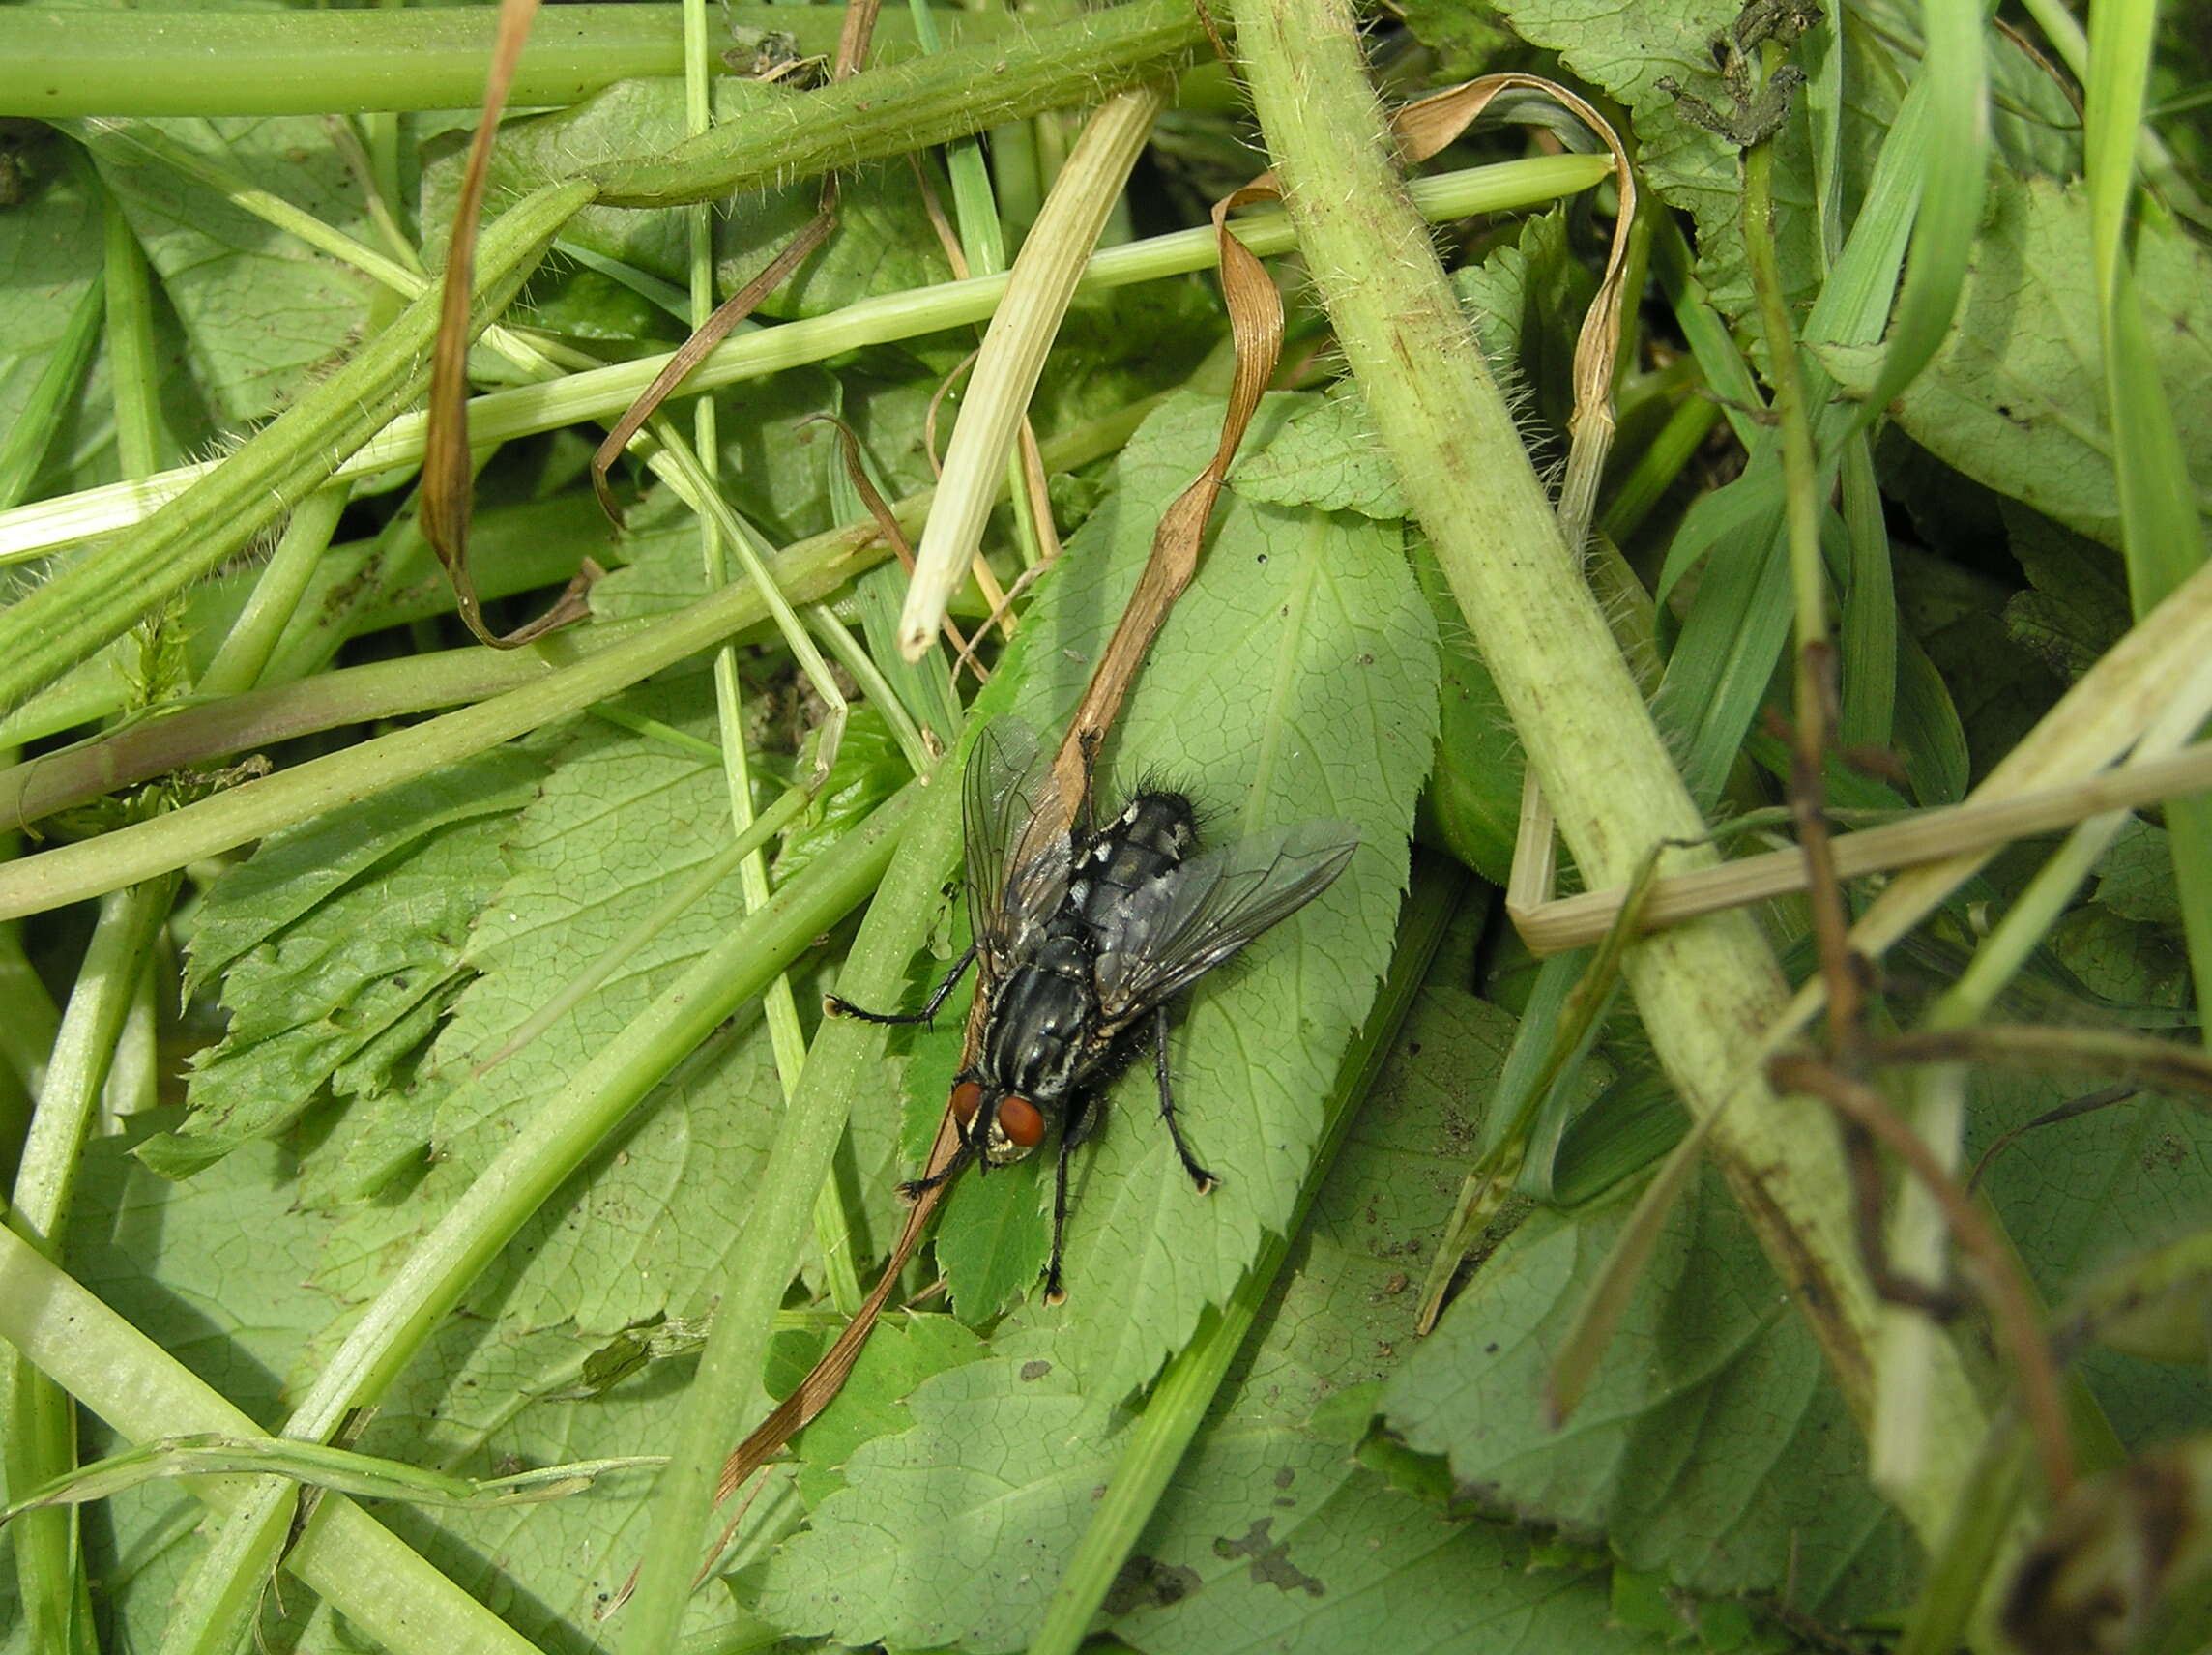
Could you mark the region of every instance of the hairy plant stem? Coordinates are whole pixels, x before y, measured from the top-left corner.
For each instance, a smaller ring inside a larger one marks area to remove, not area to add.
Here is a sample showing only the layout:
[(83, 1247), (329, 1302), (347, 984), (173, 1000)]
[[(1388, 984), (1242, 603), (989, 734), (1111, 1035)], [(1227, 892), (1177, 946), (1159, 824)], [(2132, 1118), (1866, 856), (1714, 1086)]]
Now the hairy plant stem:
[[(1400, 179), (1359, 52), (1353, 15), (1342, 0), (1247, 0), (1236, 13), (1253, 98), (1314, 279), (1354, 374), (1585, 878), (1594, 886), (1625, 882), (1656, 840), (1703, 838), (1703, 824), (1557, 526), (1543, 487), (1525, 462), (1513, 417), (1490, 377)], [(1877, 1302), (1855, 1260), (1835, 1133), (1813, 1108), (1777, 1098), (1763, 1081), (1763, 1046), (1782, 1006), (1783, 981), (1750, 916), (1732, 913), (1652, 937), (1631, 949), (1623, 968), (1657, 1053), (1688, 1107), (1714, 1121), (1709, 1142), (1741, 1205), (1821, 1344), (1854, 1416), (1867, 1418)], [(1910, 1521), (1931, 1543), (1943, 1529), (1983, 1425), (1981, 1410), (1948, 1342), (1930, 1382), (1938, 1439), (1919, 1482), (1900, 1495)], [(1666, 852), (1669, 871), (1710, 865), (1715, 854), (1704, 848)]]
[[(327, 479), (337, 462), (374, 437), (428, 383), (428, 344), (437, 323), (438, 295), (432, 291), (409, 306), (399, 319), (213, 471), (117, 542), (78, 561), (0, 614), (0, 708), (13, 707), (37, 687), (98, 650), (143, 615), (218, 566)], [(486, 232), (479, 257), (476, 315), (486, 322), (512, 297), (561, 225), (592, 198), (588, 184), (547, 186), (517, 204)]]
[(814, 93), (738, 116), (655, 159), (635, 158), (593, 170), (602, 203), (636, 207), (683, 205), (812, 174), (880, 156), (901, 154), (1053, 107), (1090, 102), (1157, 74), (1206, 45), (1203, 18), (1181, 0), (1137, 0), (1013, 40), (973, 45), (854, 76)]

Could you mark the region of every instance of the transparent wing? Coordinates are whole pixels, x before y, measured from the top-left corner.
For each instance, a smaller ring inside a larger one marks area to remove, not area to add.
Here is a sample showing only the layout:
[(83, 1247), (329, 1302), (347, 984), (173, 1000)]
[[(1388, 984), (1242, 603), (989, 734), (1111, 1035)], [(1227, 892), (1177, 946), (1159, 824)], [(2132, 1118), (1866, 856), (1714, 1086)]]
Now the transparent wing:
[(966, 867), (973, 931), (987, 972), (1000, 977), (1020, 948), (1023, 934), (1032, 921), (1041, 922), (1059, 909), (1065, 892), (1070, 868), (1066, 818), (1053, 775), (1051, 750), (1041, 748), (1033, 732), (1017, 719), (1002, 715), (979, 735), (965, 775), (963, 809)]
[(1134, 1020), (1232, 956), (1248, 943), (1315, 897), (1340, 874), (1358, 845), (1357, 830), (1348, 823), (1321, 820), (1225, 846), (1196, 857), (1132, 892), (1102, 930), (1100, 950), (1094, 964), (1094, 981), (1104, 1022), (1110, 1026)]

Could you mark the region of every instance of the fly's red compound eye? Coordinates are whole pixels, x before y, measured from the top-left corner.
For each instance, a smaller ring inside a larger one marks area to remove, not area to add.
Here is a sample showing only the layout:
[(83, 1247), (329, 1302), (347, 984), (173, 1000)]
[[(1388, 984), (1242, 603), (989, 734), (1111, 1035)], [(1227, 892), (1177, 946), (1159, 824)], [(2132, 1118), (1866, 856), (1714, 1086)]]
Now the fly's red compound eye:
[(1000, 1104), (996, 1120), (1009, 1142), (1023, 1149), (1034, 1148), (1044, 1137), (1045, 1124), (1041, 1114), (1030, 1100), (1019, 1096), (1008, 1096)]
[(966, 1128), (974, 1118), (980, 1105), (982, 1089), (977, 1082), (962, 1081), (953, 1088), (950, 1100), (954, 1117), (961, 1127)]

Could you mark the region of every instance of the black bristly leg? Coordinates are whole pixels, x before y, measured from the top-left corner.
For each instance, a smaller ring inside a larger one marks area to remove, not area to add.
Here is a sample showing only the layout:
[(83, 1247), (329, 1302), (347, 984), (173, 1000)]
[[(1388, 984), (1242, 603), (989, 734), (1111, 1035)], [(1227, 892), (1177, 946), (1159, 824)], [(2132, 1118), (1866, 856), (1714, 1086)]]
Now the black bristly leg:
[(1062, 1240), (1068, 1195), (1068, 1171), (1072, 1152), (1086, 1141), (1098, 1124), (1104, 1104), (1097, 1093), (1080, 1094), (1071, 1101), (1062, 1126), (1057, 1163), (1051, 1251), (1045, 1281), (1045, 1302), (1055, 1305), (1064, 1302), (1065, 1295), (1062, 1281)]
[(852, 1017), (863, 1021), (883, 1025), (906, 1026), (929, 1024), (976, 956), (976, 946), (972, 943), (937, 986), (921, 1010), (912, 1013), (883, 1013), (867, 1010), (835, 995), (825, 996), (824, 1008), (828, 1015)]
[(1209, 1193), (1219, 1183), (1217, 1177), (1198, 1162), (1181, 1135), (1174, 1114), (1168, 1050), (1168, 1010), (1164, 1002), (1154, 1011), (1155, 1068), (1161, 1114), (1178, 1155), (1200, 1194)]
[(898, 1192), (903, 1198), (912, 1201), (947, 1181), (967, 1165), (969, 1160), (975, 1158), (978, 1150), (962, 1136), (958, 1147), (944, 1169), (933, 1176), (903, 1181), (897, 1185)]
[(1069, 1161), (1079, 1136), (1073, 1132), (1063, 1132), (1057, 1160), (1050, 1260), (1045, 1279), (1044, 1298), (1048, 1305), (1061, 1305), (1066, 1297), (1062, 1282), (1062, 1237), (1067, 1206), (1068, 1176)]

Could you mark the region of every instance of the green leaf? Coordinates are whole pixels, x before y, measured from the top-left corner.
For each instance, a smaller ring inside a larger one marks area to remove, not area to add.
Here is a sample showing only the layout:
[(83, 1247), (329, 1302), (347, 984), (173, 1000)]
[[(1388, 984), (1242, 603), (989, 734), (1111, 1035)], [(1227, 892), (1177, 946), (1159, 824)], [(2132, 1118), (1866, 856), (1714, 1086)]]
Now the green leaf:
[(2162, 828), (2137, 818), (2124, 823), (2097, 865), (2096, 900), (2124, 918), (2178, 928), (2181, 917), (2171, 875), (2172, 862), (2168, 833)]
[[(1075, 1165), (1065, 1260), (1073, 1362), (1091, 1391), (1112, 1398), (1145, 1382), (1249, 1264), (1263, 1232), (1284, 1224), (1310, 1157), (1338, 1051), (1364, 1013), (1391, 946), (1413, 800), (1432, 755), (1437, 689), (1432, 624), (1392, 527), (1230, 501), (1221, 512), (1203, 566), (1156, 641), (1104, 757), (1100, 790), (1111, 801), (1150, 776), (1191, 791), (1209, 842), (1315, 818), (1342, 818), (1359, 828), (1361, 849), (1337, 883), (1198, 989), (1170, 1049), (1179, 1118), (1198, 1156), (1223, 1179), (1211, 1196), (1198, 1197), (1154, 1120), (1158, 1107), (1148, 1074), (1129, 1077), (1098, 1138)], [(1150, 420), (1117, 464), (1118, 488), (1079, 535), (1024, 626), (1030, 671), (1017, 707), (1038, 729), (1058, 729), (1103, 644), (1102, 618), (1119, 615), (1160, 514), (1214, 440), (1219, 404), (1179, 398)]]
[(844, 1467), (865, 1441), (901, 1433), (914, 1422), (908, 1401), (917, 1388), (933, 1375), (976, 1361), (989, 1353), (986, 1345), (967, 1327), (951, 1317), (914, 1314), (888, 1321), (874, 1334), (833, 1404), (807, 1428), (794, 1448), (806, 1461), (799, 1480), (800, 1495), (814, 1508), (845, 1483)]
[(941, 1373), (918, 1388), (911, 1402), (913, 1428), (859, 1446), (847, 1465), (848, 1485), (823, 1501), (810, 1529), (776, 1554), (761, 1582), (757, 1608), (776, 1624), (856, 1644), (878, 1640), (921, 1647), (956, 1643), (980, 1655), (1019, 1648), (1042, 1612), (1063, 1559), (1081, 1535), (1096, 1484), (1108, 1468), (1121, 1418), (1098, 1425), (1067, 1364), (1049, 1355), (1005, 1353)]
[(1355, 388), (1347, 385), (1318, 398), (1307, 398), (1284, 423), (1276, 439), (1258, 451), (1246, 450), (1233, 470), (1230, 482), (1236, 493), (1249, 500), (1284, 506), (1307, 505), (1327, 511), (1351, 511), (1381, 520), (1401, 519), (1411, 514), (1391, 458), (1384, 450)]
[[(102, 216), (97, 189), (89, 189), (83, 172), (62, 173), (58, 143), (41, 146), (38, 162), (55, 174), (37, 183), (29, 199), (7, 210), (9, 234), (0, 240), (0, 426), (14, 433), (27, 411), (49, 358), (60, 347), (80, 301), (102, 279)], [(114, 478), (113, 432), (95, 419), (87, 429), (73, 418), (44, 428), (50, 446), (38, 479), (56, 488), (102, 483)], [(85, 377), (82, 406), (98, 408), (106, 401), (104, 362), (97, 355)]]
[[(274, 413), (367, 321), (370, 278), (310, 249), (196, 182), (185, 181), (119, 137), (102, 134), (95, 125), (85, 134), (105, 184), (117, 194), (181, 324), (193, 374), (220, 422), (233, 425)], [(210, 158), (363, 241), (373, 235), (358, 184), (313, 116), (163, 120), (149, 122), (177, 143)]]
[[(527, 1018), (719, 851), (730, 834), (727, 795), (718, 764), (596, 719), (578, 728), (537, 798), (509, 828), (509, 879), (487, 901), (464, 955), (479, 973), (460, 997), (410, 1093), (372, 1115), (358, 1112), (318, 1150), (306, 1175), (326, 1199), (383, 1182), (433, 1144), (437, 1162), (404, 1203), (358, 1207), (328, 1248), (317, 1280), (343, 1299), (366, 1295), (382, 1286), (394, 1260), (466, 1192), (477, 1172), (508, 1143), (515, 1116), (565, 1081), (702, 951), (726, 934), (744, 910), (735, 875), (696, 902), (562, 1019), (480, 1075)], [(735, 1232), (730, 1220), (771, 1142), (781, 1094), (756, 1009), (680, 1067), (564, 1200), (554, 1202), (480, 1280), (472, 1299), (527, 1327), (568, 1321), (600, 1337), (660, 1314), (698, 1314), (698, 1283), (714, 1276)], [(702, 739), (714, 731), (710, 682), (694, 673), (623, 697), (626, 710)], [(877, 1223), (896, 1223), (896, 1198), (888, 1188), (889, 1118), (868, 1137), (862, 1119), (856, 1174)]]
[[(2041, 180), (1994, 180), (1989, 208), (1953, 332), (1928, 368), (1890, 409), (1898, 423), (1932, 453), (1966, 476), (2107, 546), (2119, 545), (2119, 501), (2110, 451), (2093, 280), (2088, 257), (2089, 205), (2083, 190)], [(2137, 289), (2149, 327), (2163, 342), (2158, 361), (2191, 475), (2212, 475), (2212, 256), (2168, 221), (2155, 215), (2141, 226), (2135, 247)], [(1818, 346), (1820, 361), (1848, 391), (1864, 393), (1879, 364), (1877, 348)], [(2200, 524), (2212, 508), (2200, 487), (2197, 496)]]
[(2004, 618), (2013, 638), (2067, 682), (2079, 678), (2127, 631), (2134, 622), (2123, 567), (2108, 548), (2067, 532), (2038, 514), (2006, 502), (2003, 511), (2011, 550), (2029, 581), (2029, 590), (2017, 594), (2005, 603)]
[(189, 1096), (193, 1111), (182, 1133), (157, 1135), (139, 1147), (143, 1160), (166, 1176), (186, 1176), (250, 1140), (281, 1131), (326, 1092), (379, 1091), (394, 1065), (423, 1041), (462, 980), (461, 949), (479, 907), (506, 875), (500, 850), (512, 816), (533, 795), (544, 769), (524, 750), (499, 749), (384, 796), (329, 814), (270, 841), (215, 886), (202, 910), (193, 946), (193, 981), (220, 973), (231, 1024), (223, 1040), (193, 1071)]
[(1670, 1639), (1614, 1629), (1604, 1571), (1544, 1566), (1528, 1537), (1501, 1526), (1449, 1520), (1363, 1468), (1340, 1480), (1338, 1452), (1309, 1444), (1295, 1454), (1275, 1441), (1211, 1445), (1200, 1464), (1223, 1487), (1251, 1489), (1276, 1507), (1240, 1527), (1218, 1526), (1191, 1544), (1154, 1549), (1151, 1538), (1121, 1578), (1117, 1636), (1149, 1655), (1231, 1655), (1240, 1651), (1342, 1652), (1417, 1649), (1466, 1655), (1504, 1648), (1574, 1649), (1603, 1655), (1670, 1648)]
[(1384, 1389), (1388, 1419), (1414, 1449), (1448, 1455), (1454, 1479), (1508, 1510), (1577, 1532), (1603, 1531), (1629, 1568), (1665, 1571), (1677, 1586), (1717, 1595), (1790, 1587), (1798, 1608), (1828, 1616), (1895, 1611), (1911, 1587), (1912, 1547), (1901, 1524), (1865, 1485), (1856, 1431), (1825, 1374), (1819, 1352), (1724, 1193), (1711, 1178), (1678, 1205), (1591, 1388), (1569, 1425), (1555, 1433), (1542, 1420), (1542, 1399), (1550, 1361), (1626, 1216), (1621, 1205), (1573, 1222), (1540, 1211), (1501, 1245)]
[[(65, 1261), (72, 1274), (190, 1371), (265, 1426), (282, 1423), (287, 1379), (312, 1335), (328, 1323), (335, 1305), (311, 1281), (317, 1249), (329, 1231), (328, 1219), (298, 1206), (289, 1153), (270, 1143), (251, 1143), (182, 1184), (156, 1176), (131, 1150), (148, 1130), (182, 1126), (184, 1111), (166, 1107), (131, 1119), (123, 1135), (93, 1140), (85, 1149)], [(142, 1647), (158, 1644), (168, 1618), (172, 1594), (198, 1553), (186, 1543), (205, 1509), (171, 1483), (130, 1490), (102, 1508), (114, 1546), (134, 1560), (128, 1588), (112, 1596), (115, 1635)], [(83, 1447), (86, 1459), (102, 1453), (113, 1440), (96, 1425)]]

